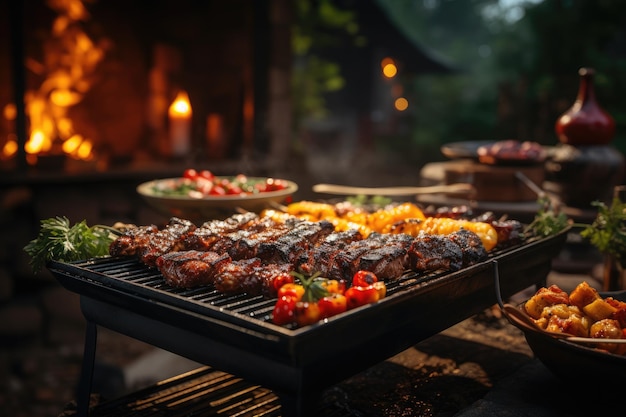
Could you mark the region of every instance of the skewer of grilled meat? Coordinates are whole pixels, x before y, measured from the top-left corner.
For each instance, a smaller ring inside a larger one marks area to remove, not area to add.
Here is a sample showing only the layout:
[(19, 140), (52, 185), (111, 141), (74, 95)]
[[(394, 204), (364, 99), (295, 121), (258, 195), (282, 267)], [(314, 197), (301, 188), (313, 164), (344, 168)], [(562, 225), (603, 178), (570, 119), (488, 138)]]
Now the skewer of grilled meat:
[(151, 267), (156, 266), (156, 261), (160, 256), (170, 252), (174, 252), (181, 249), (184, 236), (196, 229), (195, 224), (188, 220), (172, 217), (166, 227), (154, 233), (148, 234), (146, 243), (138, 248), (137, 253), (143, 263)]

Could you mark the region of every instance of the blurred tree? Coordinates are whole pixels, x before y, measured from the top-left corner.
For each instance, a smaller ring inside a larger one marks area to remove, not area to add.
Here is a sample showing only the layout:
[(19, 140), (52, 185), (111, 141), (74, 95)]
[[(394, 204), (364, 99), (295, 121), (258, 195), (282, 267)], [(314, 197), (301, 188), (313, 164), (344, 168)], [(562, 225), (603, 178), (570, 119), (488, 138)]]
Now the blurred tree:
[(397, 0), (393, 2), (379, 1), (406, 33), (462, 68), (463, 72), (453, 77), (421, 77), (414, 82), (413, 91), (418, 105), (413, 110), (416, 123), (413, 140), (418, 143), (444, 142), (470, 140), (516, 138), (522, 140), (533, 140), (550, 145), (556, 143), (554, 124), (559, 115), (574, 102), (578, 88), (578, 68), (588, 66), (596, 69), (596, 91), (600, 104), (616, 118), (617, 134), (613, 144), (620, 149), (626, 148), (624, 128), (626, 121), (626, 105), (622, 98), (626, 90), (626, 2), (618, 0), (531, 0), (508, 1), (486, 0), (426, 0), (419, 2), (408, 0)]

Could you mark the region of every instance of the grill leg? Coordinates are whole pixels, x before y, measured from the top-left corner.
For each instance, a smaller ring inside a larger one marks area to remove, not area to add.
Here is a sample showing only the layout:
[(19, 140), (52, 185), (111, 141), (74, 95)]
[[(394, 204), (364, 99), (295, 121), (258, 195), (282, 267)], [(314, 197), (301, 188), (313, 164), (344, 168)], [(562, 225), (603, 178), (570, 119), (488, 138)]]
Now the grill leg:
[(83, 360), (78, 389), (77, 390), (77, 417), (87, 417), (89, 414), (89, 409), (93, 376), (97, 338), (97, 328), (96, 324), (90, 321), (87, 321), (85, 336), (85, 340)]

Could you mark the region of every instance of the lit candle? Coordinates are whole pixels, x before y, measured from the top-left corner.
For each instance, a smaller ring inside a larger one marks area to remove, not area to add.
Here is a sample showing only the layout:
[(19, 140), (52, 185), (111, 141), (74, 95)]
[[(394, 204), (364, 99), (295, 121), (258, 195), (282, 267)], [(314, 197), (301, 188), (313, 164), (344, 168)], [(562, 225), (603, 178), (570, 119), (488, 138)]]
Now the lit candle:
[(177, 96), (170, 106), (168, 111), (169, 119), (169, 128), (172, 154), (175, 156), (184, 156), (190, 151), (191, 127), (191, 122), (192, 112), (188, 94), (184, 91), (180, 91)]

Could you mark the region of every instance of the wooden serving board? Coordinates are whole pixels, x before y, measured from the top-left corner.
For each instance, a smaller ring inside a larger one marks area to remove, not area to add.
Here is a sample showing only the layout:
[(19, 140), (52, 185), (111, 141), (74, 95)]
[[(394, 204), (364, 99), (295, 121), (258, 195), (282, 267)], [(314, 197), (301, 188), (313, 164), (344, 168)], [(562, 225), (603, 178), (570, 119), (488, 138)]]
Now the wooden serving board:
[(505, 166), (501, 165), (487, 165), (472, 161), (451, 161), (444, 164), (444, 178), (446, 184), (459, 183), (471, 183), (476, 190), (475, 199), (481, 201), (505, 201), (509, 202), (532, 201), (537, 200), (538, 195), (516, 176), (517, 171), (521, 173), (541, 188), (545, 175), (543, 164), (535, 165)]

